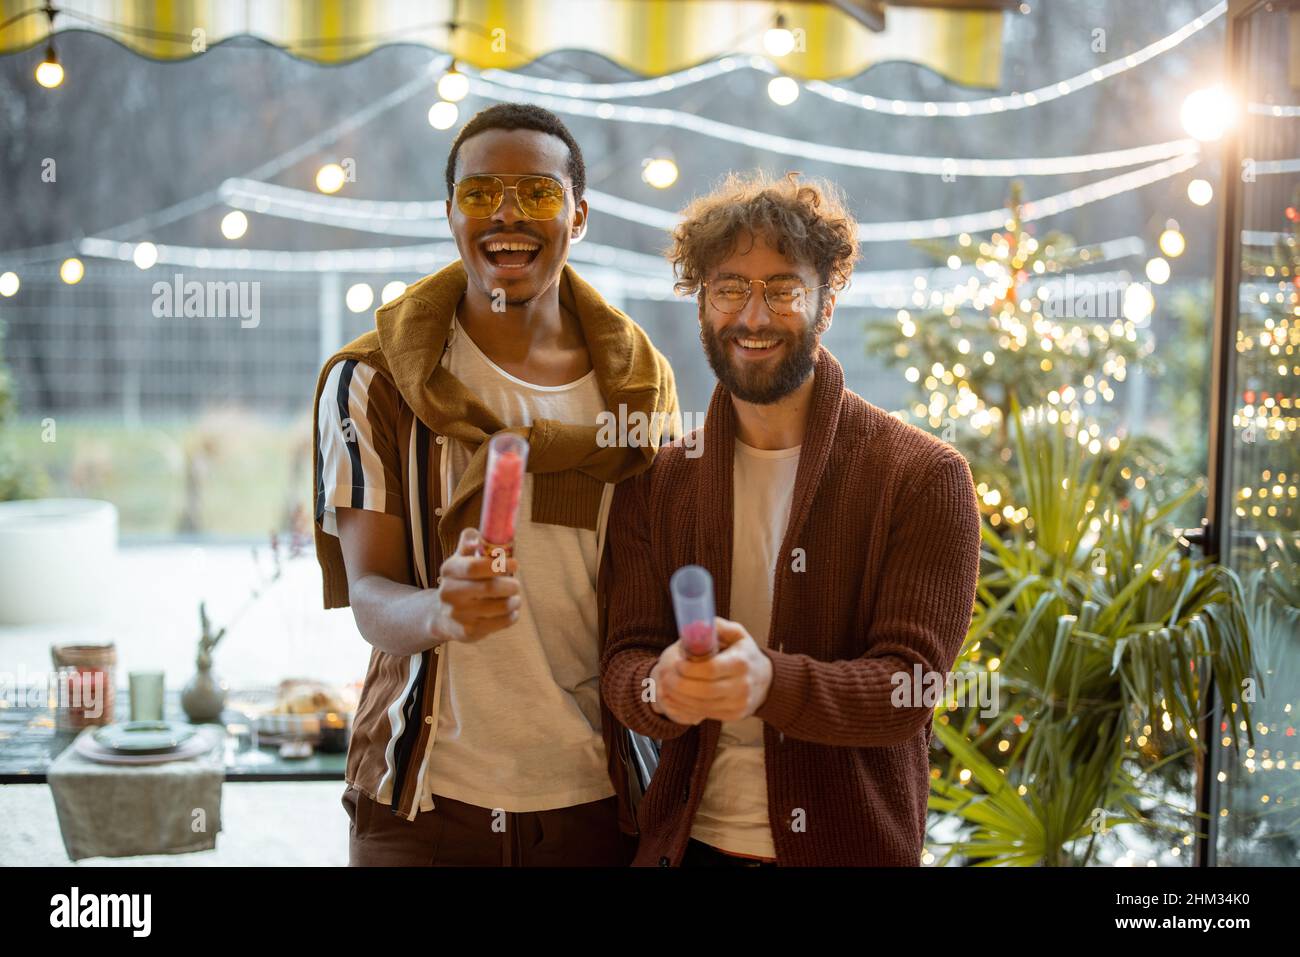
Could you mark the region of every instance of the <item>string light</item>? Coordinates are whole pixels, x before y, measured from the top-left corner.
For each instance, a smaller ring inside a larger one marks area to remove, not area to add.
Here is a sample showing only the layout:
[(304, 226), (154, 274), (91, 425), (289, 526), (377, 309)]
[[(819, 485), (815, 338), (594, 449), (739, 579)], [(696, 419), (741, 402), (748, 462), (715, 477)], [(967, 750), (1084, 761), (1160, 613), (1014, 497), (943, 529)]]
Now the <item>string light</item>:
[(79, 283), (84, 276), (85, 271), (84, 266), (80, 259), (74, 258), (66, 258), (61, 264), (59, 273), (62, 281), (67, 284), (72, 285)]
[(151, 242), (146, 241), (137, 244), (133, 252), (133, 261), (140, 270), (147, 270), (153, 267), (158, 261), (158, 248)]
[(1203, 143), (1220, 139), (1234, 123), (1237, 110), (1236, 103), (1222, 85), (1215, 85), (1189, 93), (1184, 101), (1180, 114), (1182, 125), (1189, 135)]
[[(310, 192), (247, 179), (231, 178), (218, 188), (222, 201), (234, 207), (257, 211), (261, 214), (381, 234), (449, 238), (451, 233), (443, 221), (446, 207), (442, 201), (401, 201), (361, 200), (339, 197), (327, 199)], [(1185, 159), (1154, 166), (1025, 203), (1021, 214), (1026, 222), (1049, 217), (1177, 175), (1187, 166)], [(960, 233), (989, 231), (1004, 225), (1006, 208), (955, 217), (859, 224), (859, 241), (865, 243), (940, 238)], [(584, 193), (594, 211), (659, 230), (671, 230), (680, 222), (676, 213), (590, 189)], [(1107, 246), (1106, 257), (1115, 258), (1140, 253), (1142, 244), (1134, 238), (1125, 242), (1125, 247)]]
[(326, 194), (333, 194), (338, 192), (343, 186), (346, 181), (346, 173), (338, 163), (328, 163), (321, 167), (316, 174), (315, 181), (316, 186), (319, 191)]
[(44, 57), (42, 61), (37, 67), (34, 74), (38, 84), (45, 88), (50, 89), (60, 86), (64, 79), (64, 71), (58, 59), (53, 40), (55, 29), (55, 19), (57, 11), (48, 0), (44, 6), (43, 11), (47, 18), (47, 43)]
[(223, 236), (229, 240), (238, 240), (246, 234), (249, 224), (246, 214), (239, 210), (234, 210), (224, 215), (219, 226)]
[(428, 113), (428, 122), (434, 129), (446, 130), (455, 125), (459, 117), (459, 110), (455, 103), (444, 100), (440, 100), (431, 107)]
[(795, 43), (794, 34), (786, 28), (784, 15), (778, 15), (774, 26), (765, 32), (763, 41), (765, 50), (773, 57), (784, 57), (793, 51)]
[(1170, 278), (1171, 272), (1170, 265), (1165, 259), (1158, 257), (1154, 257), (1148, 261), (1145, 267), (1145, 274), (1150, 281), (1156, 284), (1163, 284)]
[[(641, 124), (676, 128), (728, 142), (825, 163), (858, 168), (924, 175), (999, 177), (1051, 176), (1118, 168), (1165, 159), (1197, 155), (1200, 146), (1193, 140), (1184, 139), (1121, 150), (1043, 158), (987, 159), (936, 157), (883, 153), (837, 146), (765, 133), (673, 109), (626, 106), (501, 88), (479, 77), (471, 81), (476, 93), (488, 99), (523, 101), (548, 108), (554, 112)], [(776, 77), (790, 82), (797, 90), (798, 84), (790, 77)]]
[(18, 291), (21, 285), (18, 275), (11, 271), (7, 271), (0, 275), (0, 296), (7, 298), (14, 296)]
[[(841, 104), (878, 113), (916, 117), (970, 117), (1032, 108), (1073, 94), (1135, 68), (1176, 47), (1226, 14), (1227, 0), (1222, 0), (1172, 33), (1139, 50), (1066, 79), (1056, 81), (1030, 91), (966, 101), (915, 101), (879, 98), (858, 93), (835, 84), (814, 80), (803, 83), (804, 90)], [(649, 97), (708, 80), (742, 68), (776, 74), (779, 69), (764, 57), (729, 57), (652, 79), (609, 83), (591, 83), (551, 80), (503, 70), (488, 70), (478, 74), (484, 81), (535, 93), (558, 93), (577, 98), (603, 101)]]
[(1150, 317), (1154, 310), (1155, 302), (1152, 293), (1143, 285), (1136, 283), (1131, 283), (1124, 289), (1122, 310), (1124, 318), (1135, 324), (1141, 324)]
[(440, 97), (444, 100), (452, 103), (456, 103), (464, 99), (469, 91), (469, 82), (465, 74), (459, 71), (454, 60), (447, 72), (442, 75), (437, 84), (437, 90)]
[(670, 157), (657, 157), (645, 161), (643, 165), (642, 178), (648, 184), (657, 189), (667, 189), (677, 181), (679, 173), (677, 165)]
[(792, 78), (784, 75), (775, 77), (768, 82), (767, 91), (769, 98), (778, 105), (784, 106), (789, 105), (796, 101), (799, 95), (799, 84)]
[(381, 294), (381, 303), (386, 304), (400, 296), (406, 291), (407, 284), (400, 280), (394, 280), (387, 283), (382, 287)]
[(45, 56), (41, 63), (37, 65), (34, 76), (37, 82), (43, 87), (50, 89), (58, 87), (64, 81), (64, 71), (58, 60), (54, 46), (51, 41), (47, 46)]
[(1198, 178), (1190, 181), (1187, 187), (1187, 196), (1192, 203), (1198, 206), (1208, 205), (1213, 200), (1213, 187), (1207, 180)]
[(1177, 258), (1185, 251), (1185, 239), (1175, 222), (1171, 221), (1167, 227), (1161, 234), (1158, 241), (1159, 247), (1165, 255), (1171, 258)]
[(358, 283), (349, 287), (345, 296), (346, 305), (353, 313), (362, 313), (369, 309), (374, 300), (374, 292), (370, 285), (365, 283)]

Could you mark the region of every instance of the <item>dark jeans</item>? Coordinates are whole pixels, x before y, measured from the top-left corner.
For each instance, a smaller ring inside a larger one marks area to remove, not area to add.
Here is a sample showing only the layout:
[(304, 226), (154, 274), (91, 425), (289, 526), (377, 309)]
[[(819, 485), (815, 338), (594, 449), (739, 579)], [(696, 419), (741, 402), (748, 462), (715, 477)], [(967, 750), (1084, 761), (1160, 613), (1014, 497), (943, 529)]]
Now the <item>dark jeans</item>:
[(775, 867), (776, 863), (737, 856), (726, 853), (708, 844), (692, 838), (689, 842), (681, 863), (681, 867)]
[(629, 865), (636, 840), (619, 832), (617, 797), (575, 806), (539, 812), (501, 813), (434, 795), (435, 810), (418, 813), (412, 822), (394, 815), (388, 805), (379, 804), (349, 785), (341, 798), (350, 819), (349, 865), (354, 866), (563, 866), (613, 867)]

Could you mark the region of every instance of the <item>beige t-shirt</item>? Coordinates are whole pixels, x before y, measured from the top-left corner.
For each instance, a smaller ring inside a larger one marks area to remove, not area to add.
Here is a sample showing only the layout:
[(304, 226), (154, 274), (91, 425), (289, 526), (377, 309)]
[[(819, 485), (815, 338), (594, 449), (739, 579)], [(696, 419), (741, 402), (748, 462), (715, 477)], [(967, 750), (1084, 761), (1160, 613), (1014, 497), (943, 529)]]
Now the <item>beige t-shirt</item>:
[[(530, 522), (533, 475), (525, 475), (514, 544), (523, 601), (518, 622), (473, 644), (449, 642), (441, 647), (445, 659), (437, 724), (426, 776), (426, 796), (434, 794), (482, 807), (518, 812), (555, 809), (599, 800), (615, 794), (607, 770), (600, 722), (596, 598), (598, 543), (596, 531)], [(443, 364), (508, 426), (527, 425), (539, 417), (595, 426), (605, 405), (594, 370), (576, 381), (560, 386), (540, 386), (518, 379), (493, 363), (454, 320)], [(470, 459), (469, 448), (452, 440), (447, 458), (453, 490)]]
[[(759, 450), (736, 440), (733, 461), (733, 550), (729, 614), (762, 646), (768, 643), (775, 572), (790, 512), (801, 446), (779, 450)], [(727, 852), (770, 858), (776, 857), (768, 811), (763, 721), (753, 715), (741, 721), (723, 722), (716, 751), (690, 836)]]

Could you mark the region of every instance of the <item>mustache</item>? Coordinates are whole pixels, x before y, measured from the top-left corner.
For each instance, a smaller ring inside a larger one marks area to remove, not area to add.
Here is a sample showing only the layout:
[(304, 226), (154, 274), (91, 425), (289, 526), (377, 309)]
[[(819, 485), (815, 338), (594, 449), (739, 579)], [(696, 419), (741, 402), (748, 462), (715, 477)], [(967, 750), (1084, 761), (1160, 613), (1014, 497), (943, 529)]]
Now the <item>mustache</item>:
[(525, 229), (516, 227), (500, 227), (481, 235), (474, 241), (481, 243), (489, 240), (499, 235), (508, 234), (513, 234), (519, 236), (525, 236), (536, 241), (540, 244), (545, 245), (547, 241), (544, 237), (538, 235), (529, 229)]
[(793, 342), (796, 336), (785, 331), (771, 330), (755, 332), (742, 329), (740, 330), (729, 330), (715, 335), (720, 342), (727, 342), (742, 338), (769, 338), (784, 342)]

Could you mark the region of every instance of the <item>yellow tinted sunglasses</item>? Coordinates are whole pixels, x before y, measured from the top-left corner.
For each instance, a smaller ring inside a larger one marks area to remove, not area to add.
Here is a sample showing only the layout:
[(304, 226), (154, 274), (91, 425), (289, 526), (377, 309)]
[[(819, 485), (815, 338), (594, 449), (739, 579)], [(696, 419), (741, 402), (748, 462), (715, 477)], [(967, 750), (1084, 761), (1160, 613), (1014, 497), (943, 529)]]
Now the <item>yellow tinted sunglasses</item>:
[(489, 218), (501, 207), (506, 190), (513, 190), (521, 212), (530, 219), (539, 220), (553, 219), (565, 210), (565, 190), (572, 189), (547, 176), (523, 176), (512, 186), (507, 186), (497, 175), (479, 174), (465, 177), (455, 185), (455, 202), (458, 209), (469, 218)]

